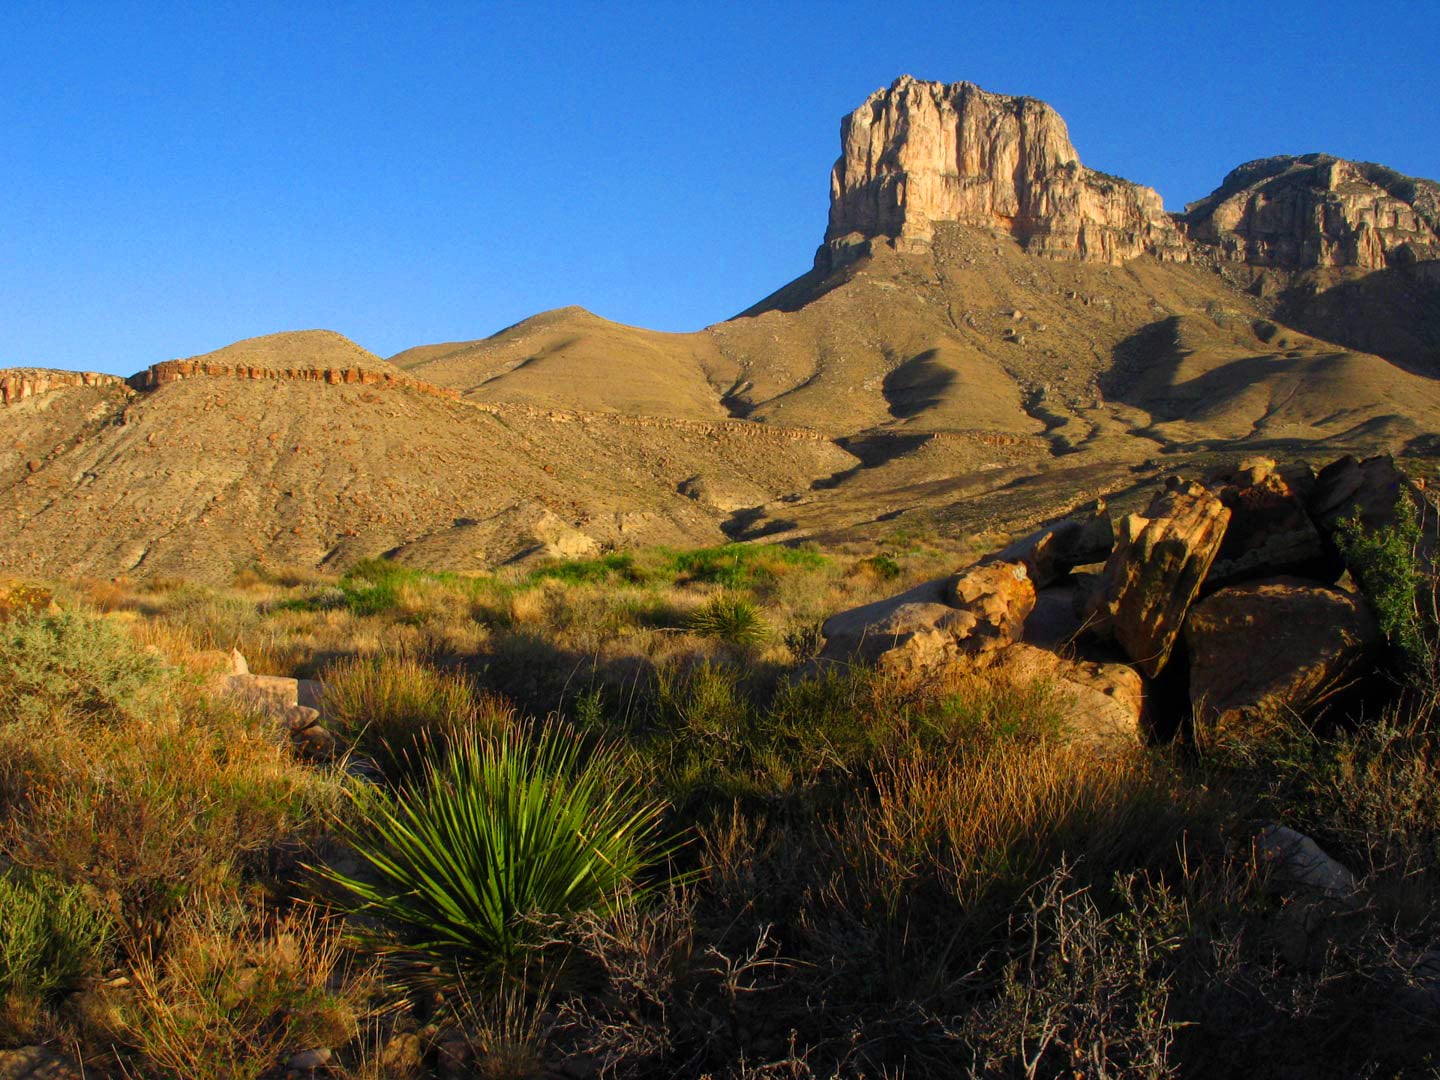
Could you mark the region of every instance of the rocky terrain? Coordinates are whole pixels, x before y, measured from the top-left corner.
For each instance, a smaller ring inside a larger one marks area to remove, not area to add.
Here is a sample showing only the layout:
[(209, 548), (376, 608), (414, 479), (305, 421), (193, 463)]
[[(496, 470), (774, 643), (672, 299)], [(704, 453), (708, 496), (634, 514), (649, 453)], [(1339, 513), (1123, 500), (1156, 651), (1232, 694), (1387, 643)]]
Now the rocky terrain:
[(377, 553), (464, 571), (533, 555), (583, 555), (624, 544), (697, 543), (756, 537), (878, 544), (899, 529), (957, 537), (984, 530), (1019, 531), (1061, 513), (1079, 494), (1137, 500), (1157, 477), (1231, 448), (1313, 460), (1382, 450), (1420, 462), (1436, 455), (1440, 418), (1440, 271), (1436, 184), (1324, 155), (1268, 159), (1236, 168), (1212, 195), (1171, 217), (1152, 190), (1081, 166), (1062, 119), (1041, 101), (902, 77), (843, 120), (828, 227), (813, 269), (743, 313), (693, 334), (660, 333), (613, 323), (578, 308), (556, 309), (477, 341), (417, 346), (384, 361), (332, 331), (310, 331), (251, 339), (199, 357), (160, 363), (130, 379), (16, 368), (0, 374), (0, 561), (21, 571), (223, 576), (254, 562), (340, 567)]

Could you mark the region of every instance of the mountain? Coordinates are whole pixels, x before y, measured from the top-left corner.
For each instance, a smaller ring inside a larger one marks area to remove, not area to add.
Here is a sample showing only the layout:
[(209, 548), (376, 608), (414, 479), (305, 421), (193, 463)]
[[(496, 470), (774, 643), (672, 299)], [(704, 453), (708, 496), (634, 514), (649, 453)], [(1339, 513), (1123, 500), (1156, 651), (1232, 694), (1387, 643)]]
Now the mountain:
[(1122, 493), (1197, 457), (1258, 452), (1332, 457), (1341, 450), (1434, 454), (1440, 429), (1440, 247), (1435, 183), (1321, 155), (1256, 161), (1232, 171), (1212, 195), (1171, 217), (1153, 190), (1082, 166), (1062, 119), (1042, 101), (902, 77), (843, 119), (828, 224), (811, 269), (738, 316), (688, 335), (618, 325), (577, 307), (550, 311), (475, 341), (416, 346), (384, 361), (328, 330), (271, 335), (151, 368), (129, 379), (26, 369), (0, 373), (0, 563), (31, 573), (226, 575), (254, 562), (338, 566), (375, 553), (464, 571), (537, 554), (574, 555), (632, 543), (714, 543), (730, 535), (874, 542), (912, 525), (946, 535), (1024, 526), (1089, 495)]

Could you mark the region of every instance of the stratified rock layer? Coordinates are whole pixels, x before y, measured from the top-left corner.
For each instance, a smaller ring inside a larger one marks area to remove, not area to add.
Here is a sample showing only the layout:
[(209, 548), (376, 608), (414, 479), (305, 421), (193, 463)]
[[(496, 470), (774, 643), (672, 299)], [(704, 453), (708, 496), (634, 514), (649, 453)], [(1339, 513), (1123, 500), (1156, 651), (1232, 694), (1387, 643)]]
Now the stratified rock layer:
[(1184, 241), (1153, 190), (1083, 167), (1070, 141), (1065, 123), (1051, 107), (1035, 99), (988, 93), (971, 83), (924, 82), (905, 76), (871, 96), (842, 122), (842, 152), (832, 171), (830, 222), (817, 262), (833, 266), (872, 238), (887, 237), (902, 251), (924, 250), (937, 222), (950, 221), (1008, 232), (1028, 251), (1049, 256), (1116, 263), (1146, 253), (1177, 260), (1189, 257)]
[(54, 390), (84, 386), (89, 387), (119, 385), (125, 381), (117, 376), (90, 372), (81, 372), (28, 368), (0, 369), (0, 405), (9, 405), (40, 396)]
[(1405, 176), (1381, 165), (1348, 161), (1323, 154), (1280, 156), (1248, 162), (1232, 171), (1213, 194), (1188, 206), (1183, 219), (1189, 237), (1210, 246), (1221, 259), (1284, 270), (1302, 270), (1320, 267), (1353, 267), (1370, 271), (1440, 258), (1440, 184)]

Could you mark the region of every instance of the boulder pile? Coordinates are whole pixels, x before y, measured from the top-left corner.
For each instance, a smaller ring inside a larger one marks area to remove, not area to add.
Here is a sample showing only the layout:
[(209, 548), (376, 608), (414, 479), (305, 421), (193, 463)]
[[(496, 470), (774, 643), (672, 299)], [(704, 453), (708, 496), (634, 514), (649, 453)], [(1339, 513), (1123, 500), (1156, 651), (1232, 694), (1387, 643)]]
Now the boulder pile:
[(1190, 713), (1198, 732), (1244, 738), (1262, 735), (1282, 720), (1312, 718), (1376, 670), (1385, 638), (1336, 540), (1341, 523), (1357, 519), (1368, 529), (1392, 525), (1404, 500), (1415, 506), (1424, 531), (1421, 559), (1433, 562), (1440, 514), (1432, 494), (1403, 474), (1388, 455), (1361, 460), (1346, 456), (1319, 470), (1255, 457), (1194, 482), (1171, 477), (1142, 514), (1130, 514), (1113, 523), (1103, 502), (1086, 508), (950, 576), (923, 583), (902, 594), (835, 615), (825, 623), (821, 663), (865, 663), (904, 677), (923, 677), (955, 665), (988, 670), (1022, 684), (1044, 679), (1056, 689), (1073, 736), (1106, 748), (1146, 737), (1148, 703), (1160, 687)]

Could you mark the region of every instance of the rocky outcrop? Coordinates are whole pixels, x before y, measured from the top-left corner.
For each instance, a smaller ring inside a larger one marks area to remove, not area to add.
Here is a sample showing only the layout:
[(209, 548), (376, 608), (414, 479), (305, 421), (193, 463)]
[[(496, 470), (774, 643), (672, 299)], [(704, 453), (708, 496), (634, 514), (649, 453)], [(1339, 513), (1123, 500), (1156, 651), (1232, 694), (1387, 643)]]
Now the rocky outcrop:
[(947, 221), (998, 230), (1014, 236), (1027, 251), (1048, 256), (1115, 263), (1146, 253), (1173, 260), (1189, 257), (1185, 243), (1154, 190), (1083, 167), (1059, 115), (1040, 100), (989, 93), (970, 83), (921, 82), (906, 76), (872, 95), (842, 122), (842, 152), (832, 171), (830, 221), (816, 264), (828, 269), (844, 261), (872, 238), (887, 238), (900, 251), (924, 250), (932, 239), (935, 223)]
[(438, 387), (395, 371), (378, 370), (362, 366), (347, 367), (301, 366), (281, 368), (231, 364), (196, 360), (175, 360), (156, 364), (127, 380), (132, 388), (139, 391), (153, 390), (170, 383), (194, 377), (236, 378), (259, 381), (280, 380), (321, 382), (333, 385), (348, 385), (385, 388), (403, 388), (451, 400), (459, 400), (459, 392), (455, 389)]
[(1282, 577), (1223, 589), (1192, 608), (1184, 629), (1190, 657), (1190, 694), (1196, 723), (1209, 732), (1254, 739), (1287, 719), (1307, 720), (1359, 672), (1381, 644), (1382, 635), (1363, 598), (1298, 578)]
[(1279, 156), (1249, 162), (1232, 171), (1213, 194), (1188, 206), (1181, 220), (1190, 238), (1205, 244), (1221, 259), (1290, 271), (1324, 267), (1354, 267), (1371, 271), (1440, 258), (1440, 183), (1408, 177), (1380, 165), (1348, 161), (1320, 153), (1301, 156)]
[(1075, 567), (1105, 560), (1113, 547), (1114, 531), (1110, 515), (1103, 501), (1098, 501), (1077, 514), (1016, 541), (981, 562), (1019, 562), (1024, 565), (1035, 589), (1044, 589), (1068, 575)]
[(1154, 499), (1144, 515), (1129, 515), (1120, 521), (1115, 547), (1107, 563), (1093, 616), (1095, 628), (1111, 634), (1143, 673), (1153, 678), (1166, 666), (1173, 645), (1184, 624), (1186, 612), (1200, 588), (1222, 543), (1230, 513), (1220, 499), (1200, 484), (1178, 482)]
[(81, 372), (28, 368), (0, 369), (0, 405), (9, 405), (37, 397), (55, 390), (78, 387), (113, 386), (124, 386), (125, 380), (116, 376), (92, 372)]

